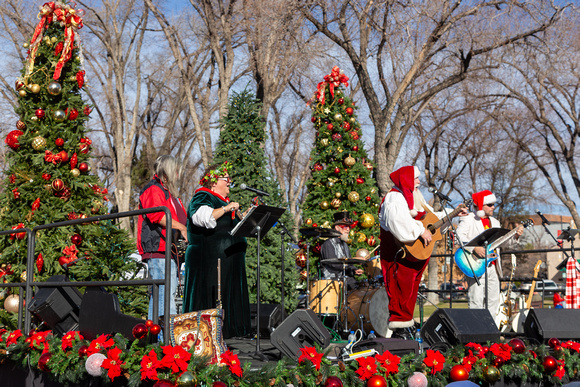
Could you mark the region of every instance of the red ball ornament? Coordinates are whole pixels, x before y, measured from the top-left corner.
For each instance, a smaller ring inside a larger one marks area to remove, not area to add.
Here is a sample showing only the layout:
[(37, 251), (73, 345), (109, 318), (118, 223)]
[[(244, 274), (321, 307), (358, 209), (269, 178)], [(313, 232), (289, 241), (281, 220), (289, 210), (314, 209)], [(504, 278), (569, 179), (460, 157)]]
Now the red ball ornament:
[(14, 130), (10, 132), (9, 132), (5, 139), (5, 143), (11, 148), (13, 149), (17, 149), (21, 146), (17, 138), (23, 134), (23, 132), (19, 130)]
[(213, 387), (227, 387), (227, 384), (221, 381), (216, 381), (213, 383)]
[(66, 265), (72, 262), (72, 259), (66, 256), (61, 256), (58, 261), (60, 265), (64, 267)]
[(133, 327), (132, 332), (133, 336), (137, 339), (141, 339), (145, 337), (147, 335), (148, 331), (148, 330), (145, 324), (141, 323), (138, 323)]
[(159, 380), (152, 386), (155, 387), (173, 387), (175, 386), (174, 383), (171, 382), (167, 380)]
[(376, 240), (374, 236), (372, 236), (372, 235), (368, 237), (367, 240), (368, 245), (372, 247), (376, 244)]
[(354, 111), (355, 110), (351, 107), (347, 107), (349, 108), (345, 108), (347, 109), (345, 110), (348, 115), (353, 115)]
[(69, 159), (68, 153), (67, 152), (63, 150), (63, 151), (58, 152), (57, 156), (59, 156), (62, 162), (67, 162)]
[(332, 134), (332, 138), (334, 141), (338, 141), (338, 142), (342, 141), (342, 135), (339, 133), (334, 133)]
[(55, 145), (59, 147), (62, 147), (64, 144), (64, 140), (61, 138), (57, 138), (55, 141)]
[(463, 381), (468, 380), (469, 376), (469, 373), (463, 365), (458, 364), (452, 367), (450, 372), (450, 376), (453, 381)]
[(558, 364), (556, 359), (552, 356), (546, 356), (544, 359), (542, 364), (546, 373), (550, 373), (554, 372), (557, 368)]
[(52, 188), (56, 191), (60, 191), (64, 189), (64, 182), (60, 179), (55, 179), (51, 184)]
[(367, 380), (367, 382), (366, 386), (369, 387), (387, 387), (387, 383), (383, 376), (379, 375), (375, 375), (373, 376)]
[(492, 363), (495, 367), (499, 368), (503, 365), (505, 364), (505, 360), (503, 358), (499, 357), (495, 357)]
[(335, 174), (339, 174), (340, 172), (340, 168), (336, 167), (334, 170), (334, 172)]
[(42, 176), (43, 179), (47, 181), (49, 181), (51, 179), (51, 175), (47, 173), (43, 173)]
[(512, 347), (513, 351), (517, 354), (521, 354), (521, 353), (525, 352), (526, 348), (524, 342), (520, 339), (518, 338), (514, 338), (509, 341), (508, 345)]
[(339, 98), (338, 101), (338, 102), (340, 105), (344, 104), (344, 99), (343, 98)]
[(90, 347), (86, 345), (82, 345), (79, 349), (78, 351), (78, 355), (81, 357), (86, 356), (87, 352), (89, 348)]
[(26, 129), (26, 125), (23, 121), (19, 120), (18, 120), (16, 124), (16, 128), (20, 130), (22, 130)]
[(357, 151), (359, 150), (359, 147), (356, 145), (352, 147), (352, 150), (356, 152)]
[(157, 335), (161, 332), (161, 328), (160, 325), (156, 324), (155, 324), (151, 326), (150, 329), (151, 334), (156, 335)]
[(68, 116), (69, 121), (70, 120), (74, 120), (78, 117), (79, 113), (78, 110), (77, 110), (73, 108), (70, 112)]
[(371, 196), (366, 196), (365, 200), (368, 202), (370, 202), (372, 200)]
[(83, 162), (79, 164), (78, 167), (79, 170), (84, 173), (88, 171), (89, 167), (89, 165), (85, 162)]
[(312, 117), (311, 120), (312, 123), (315, 123), (316, 121), (316, 117)]
[(359, 177), (356, 179), (356, 183), (359, 184), (363, 184), (365, 181), (363, 178)]
[(45, 117), (45, 112), (44, 110), (39, 108), (35, 112), (35, 116), (39, 119), (41, 119)]
[(350, 123), (345, 121), (342, 126), (344, 126), (342, 127), (346, 130), (350, 130), (351, 126)]
[(48, 352), (42, 354), (41, 355), (38, 361), (38, 367), (41, 371), (46, 372), (50, 372), (50, 370), (48, 366), (48, 362), (49, 362), (52, 356), (52, 354)]
[(81, 244), (83, 239), (82, 240), (82, 236), (78, 234), (75, 234), (71, 236), (71, 241), (74, 245), (78, 245), (77, 246)]
[(314, 227), (318, 227), (318, 224), (317, 223), (313, 223), (312, 226)]
[(555, 348), (554, 347), (561, 344), (560, 340), (556, 338), (550, 338), (548, 342), (548, 344), (551, 348)]
[(154, 324), (155, 323), (151, 320), (146, 320), (145, 324), (147, 328), (151, 328)]
[(353, 140), (357, 140), (361, 137), (360, 136), (357, 131), (352, 130), (354, 131), (350, 131), (349, 134)]
[(330, 124), (327, 124), (327, 129), (330, 131), (332, 131), (334, 127), (332, 123), (328, 123)]
[(329, 376), (326, 380), (324, 386), (325, 387), (343, 387), (343, 384), (340, 378), (336, 376)]

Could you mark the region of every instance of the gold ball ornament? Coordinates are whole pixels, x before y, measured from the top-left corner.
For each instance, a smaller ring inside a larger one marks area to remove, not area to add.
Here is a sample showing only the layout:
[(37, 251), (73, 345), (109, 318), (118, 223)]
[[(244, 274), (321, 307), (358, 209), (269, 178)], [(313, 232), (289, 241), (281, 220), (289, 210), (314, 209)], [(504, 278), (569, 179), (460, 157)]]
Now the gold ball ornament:
[(351, 167), (355, 165), (356, 161), (356, 159), (352, 157), (350, 155), (344, 159), (344, 165), (348, 167)]
[(326, 184), (326, 185), (328, 188), (332, 188), (334, 186), (334, 182), (332, 181), (328, 181)]
[(340, 199), (336, 198), (331, 201), (331, 206), (336, 209), (338, 209), (342, 203), (342, 201)]
[(69, 77), (69, 80), (72, 81), (76, 81), (76, 77), (77, 76), (73, 75)]
[(350, 243), (351, 245), (353, 241), (352, 238), (348, 238), (350, 239), (347, 239), (346, 243), (350, 245)]
[(368, 213), (365, 213), (361, 216), (360, 221), (360, 225), (364, 228), (368, 228), (372, 227), (375, 223), (375, 220), (373, 215)]
[(340, 198), (342, 196), (341, 192), (336, 192), (335, 195), (336, 198)]
[(306, 270), (302, 270), (301, 272), (300, 270), (300, 278), (303, 282), (304, 281), (307, 279), (307, 272)]
[(329, 202), (325, 200), (320, 203), (320, 208), (324, 210), (327, 210), (329, 207)]
[(34, 149), (38, 151), (44, 150), (46, 148), (47, 142), (45, 138), (41, 136), (37, 136), (33, 138), (31, 145), (33, 148)]
[(176, 386), (181, 387), (193, 387), (197, 386), (197, 378), (193, 373), (189, 371), (185, 371), (184, 373), (180, 375), (176, 381)]
[(41, 89), (40, 85), (36, 84), (32, 84), (31, 86), (30, 84), (30, 90), (32, 93), (37, 94), (39, 93)]
[(19, 302), (19, 296), (15, 294), (10, 294), (6, 299), (4, 303), (4, 307), (8, 312), (12, 313), (16, 313), (18, 312)]
[(307, 218), (306, 221), (306, 225), (311, 226), (313, 222), (312, 218)]
[(66, 117), (66, 115), (64, 111), (59, 109), (60, 110), (55, 110), (53, 113), (53, 117), (55, 121), (60, 122), (64, 121)]
[(39, 120), (37, 116), (31, 116), (30, 119), (31, 121), (36, 122)]
[(52, 44), (53, 42), (53, 44), (56, 43), (58, 39), (56, 39), (58, 38), (54, 36), (50, 38)]
[(356, 118), (355, 117), (351, 117), (350, 116), (349, 121), (352, 123), (356, 122)]
[(358, 249), (355, 254), (356, 257), (365, 258), (369, 255), (369, 250), (368, 250), (364, 248), (360, 248), (362, 249)]
[(79, 177), (81, 173), (79, 169), (76, 168), (72, 168), (74, 169), (70, 169), (72, 170), (70, 171), (74, 178), (75, 177)]
[(48, 93), (54, 96), (59, 95), (60, 95), (62, 91), (62, 87), (60, 83), (56, 81), (52, 81), (48, 84), (47, 89)]
[(485, 380), (490, 383), (494, 383), (500, 379), (501, 375), (499, 369), (493, 366), (489, 366), (483, 371), (483, 375)]
[(31, 45), (27, 42), (26, 42), (24, 43), (23, 44), (23, 48), (28, 49), (30, 46)]
[(27, 272), (25, 271), (23, 271), (20, 276), (21, 283), (22, 282), (26, 282), (27, 276)]
[(24, 97), (28, 94), (27, 93), (25, 89), (20, 89), (18, 92), (19, 96)]
[(342, 121), (343, 117), (342, 114), (338, 113), (337, 112), (334, 116), (334, 119), (337, 121)]
[(325, 221), (322, 225), (323, 228), (330, 228), (330, 223), (329, 221)]
[(302, 268), (305, 268), (307, 263), (307, 259), (306, 255), (303, 250), (300, 250), (295, 256), (295, 261), (296, 265)]
[(348, 199), (351, 203), (355, 203), (360, 199), (360, 195), (355, 191), (353, 191), (348, 194)]
[(352, 228), (349, 232), (349, 236), (350, 238), (354, 238), (356, 234), (356, 233)]
[(329, 145), (329, 141), (328, 138), (322, 138), (320, 141), (321, 145), (325, 147), (327, 147)]
[(371, 188), (370, 192), (371, 194), (375, 194), (376, 192), (376, 188), (372, 187), (374, 188)]
[(358, 233), (357, 234), (357, 242), (359, 243), (363, 243), (365, 242), (367, 238), (365, 234), (360, 232)]

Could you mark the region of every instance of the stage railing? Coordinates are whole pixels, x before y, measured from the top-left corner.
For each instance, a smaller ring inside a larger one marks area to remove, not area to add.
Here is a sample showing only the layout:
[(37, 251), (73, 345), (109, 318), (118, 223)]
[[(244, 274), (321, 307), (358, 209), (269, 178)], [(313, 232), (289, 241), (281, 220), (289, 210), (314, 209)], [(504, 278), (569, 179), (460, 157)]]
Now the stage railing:
[[(18, 287), (25, 292), (25, 298), (19, 297), (18, 318), (18, 329), (22, 329), (28, 335), (31, 325), (31, 313), (23, 305), (29, 305), (32, 299), (33, 287), (85, 287), (108, 286), (152, 286), (153, 312), (153, 322), (158, 324), (159, 285), (165, 285), (164, 300), (164, 316), (170, 316), (170, 281), (174, 280), (168, 274), (164, 280), (145, 279), (139, 280), (107, 281), (84, 281), (62, 282), (37, 282), (33, 281), (35, 257), (36, 235), (37, 231), (73, 225), (81, 225), (89, 223), (142, 215), (159, 212), (164, 212), (166, 219), (166, 229), (170, 230), (172, 225), (171, 212), (166, 206), (150, 208), (72, 220), (35, 226), (32, 230), (28, 228), (0, 231), (0, 236), (26, 232), (27, 236), (26, 279), (25, 283), (2, 283), (0, 287)], [(172, 232), (166, 233), (165, 268), (165, 273), (171, 273), (171, 254)], [(165, 319), (164, 342), (169, 344), (168, 318)], [(22, 321), (23, 315), (24, 308), (24, 322)]]

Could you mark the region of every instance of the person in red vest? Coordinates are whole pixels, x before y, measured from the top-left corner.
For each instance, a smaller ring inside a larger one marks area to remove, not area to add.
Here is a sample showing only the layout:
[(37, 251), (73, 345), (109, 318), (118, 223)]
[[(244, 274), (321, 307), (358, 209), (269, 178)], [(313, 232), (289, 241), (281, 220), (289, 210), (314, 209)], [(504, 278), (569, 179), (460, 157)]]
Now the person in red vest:
[[(446, 212), (434, 212), (432, 207), (427, 204), (421, 193), (417, 188), (420, 186), (419, 169), (413, 166), (405, 166), (391, 173), (390, 177), (395, 187), (385, 196), (379, 210), (380, 234), (381, 241), (380, 248), (381, 263), (386, 291), (389, 299), (389, 320), (388, 327), (393, 331), (392, 338), (413, 339), (416, 331), (413, 315), (421, 278), (430, 259), (419, 260), (403, 250), (400, 242), (413, 242), (420, 238), (425, 245), (432, 243), (432, 233), (426, 229), (420, 220), (428, 210), (440, 218), (444, 217)], [(466, 215), (467, 209), (459, 214)]]

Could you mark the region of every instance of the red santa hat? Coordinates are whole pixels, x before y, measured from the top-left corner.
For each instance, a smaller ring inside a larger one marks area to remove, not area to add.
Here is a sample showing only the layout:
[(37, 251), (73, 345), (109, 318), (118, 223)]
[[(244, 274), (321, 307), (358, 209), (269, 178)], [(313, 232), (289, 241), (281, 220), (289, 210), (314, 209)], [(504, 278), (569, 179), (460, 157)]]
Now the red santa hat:
[(413, 192), (415, 188), (414, 179), (420, 175), (419, 169), (415, 166), (405, 166), (394, 171), (390, 174), (390, 178), (397, 188), (403, 195), (407, 203), (409, 210), (414, 210), (414, 205)]
[(472, 198), (474, 203), (477, 207), (478, 211), (477, 210), (476, 214), (480, 218), (484, 216), (485, 214), (483, 210), (483, 206), (487, 204), (496, 204), (496, 197), (490, 190), (485, 190), (472, 194)]

